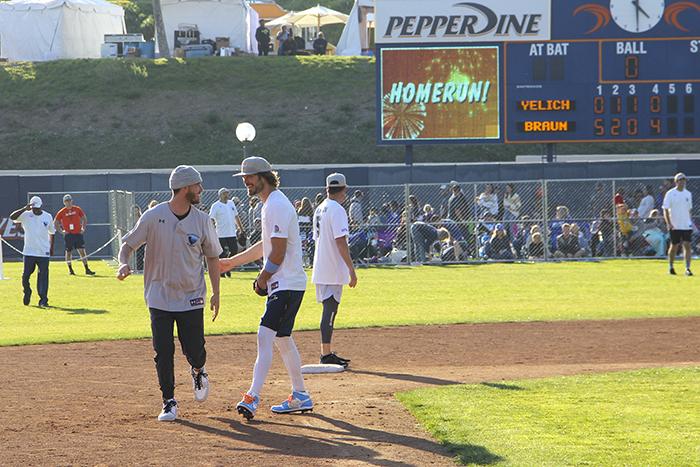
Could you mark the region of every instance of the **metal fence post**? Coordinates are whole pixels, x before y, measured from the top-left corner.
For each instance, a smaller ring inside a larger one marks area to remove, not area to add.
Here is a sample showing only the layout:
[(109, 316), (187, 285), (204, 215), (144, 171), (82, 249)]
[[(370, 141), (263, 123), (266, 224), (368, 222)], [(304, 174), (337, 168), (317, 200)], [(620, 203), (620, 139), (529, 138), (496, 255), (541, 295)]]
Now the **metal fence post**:
[(478, 194), (478, 188), (476, 183), (473, 183), (473, 189), (472, 198), (468, 204), (468, 206), (474, 206), (471, 215), (473, 216), (474, 220), (473, 230), (472, 234), (474, 238), (474, 259), (478, 261), (485, 259), (479, 257), (479, 225), (480, 225), (478, 213), (478, 206), (476, 205), (476, 201)]
[(542, 232), (544, 239), (544, 261), (549, 261), (549, 249), (550, 245), (549, 238), (549, 231), (548, 218), (549, 214), (548, 185), (549, 182), (546, 180), (541, 180), (542, 198), (542, 205), (541, 203), (543, 225)]
[(611, 198), (612, 209), (611, 211), (613, 223), (613, 248), (612, 257), (615, 258), (617, 257), (618, 249), (618, 223), (617, 208), (615, 204), (615, 199), (617, 192), (616, 184), (616, 180), (612, 179), (612, 200)]
[(411, 230), (412, 219), (410, 209), (410, 202), (409, 198), (410, 194), (410, 185), (406, 184), (404, 187), (404, 212), (402, 215), (405, 219), (406, 250), (407, 258), (407, 262), (409, 265), (413, 263), (413, 254)]

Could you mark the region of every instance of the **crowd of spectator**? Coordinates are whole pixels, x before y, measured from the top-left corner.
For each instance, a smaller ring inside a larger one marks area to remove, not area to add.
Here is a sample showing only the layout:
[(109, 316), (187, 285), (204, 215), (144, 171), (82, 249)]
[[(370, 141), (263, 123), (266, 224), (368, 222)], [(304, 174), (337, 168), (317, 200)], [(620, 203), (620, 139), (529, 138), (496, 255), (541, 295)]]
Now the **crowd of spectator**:
[[(656, 190), (651, 186), (639, 186), (627, 195), (622, 187), (612, 193), (610, 185), (596, 184), (589, 199), (577, 193), (572, 193), (570, 207), (565, 204), (555, 205), (547, 213), (543, 212), (543, 195), (540, 186), (529, 185), (527, 192), (519, 192), (517, 184), (485, 184), (480, 193), (474, 195), (473, 184), (467, 189), (454, 181), (434, 189), (423, 190), (426, 196), (423, 201), (417, 194), (391, 196), (377, 188), (370, 191), (355, 190), (345, 204), (350, 226), (350, 249), (354, 260), (367, 263), (446, 262), (477, 260), (498, 260), (502, 261), (636, 256), (664, 256), (668, 250), (669, 234), (660, 208), (665, 192), (674, 185), (666, 179)], [(298, 216), (306, 264), (312, 264), (314, 247), (312, 233), (313, 210), (324, 200), (324, 193), (318, 192), (312, 197), (303, 196), (293, 200)], [(259, 241), (261, 232), (261, 204), (257, 196), (244, 200), (233, 195), (233, 201), (244, 225), (249, 245)], [(693, 248), (700, 252), (700, 232), (694, 229)]]

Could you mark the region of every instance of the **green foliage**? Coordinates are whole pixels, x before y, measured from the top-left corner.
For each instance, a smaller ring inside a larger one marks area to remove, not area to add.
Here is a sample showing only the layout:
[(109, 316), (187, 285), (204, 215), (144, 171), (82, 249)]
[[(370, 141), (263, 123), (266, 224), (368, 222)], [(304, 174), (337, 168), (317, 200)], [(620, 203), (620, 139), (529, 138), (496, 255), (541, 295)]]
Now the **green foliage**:
[[(67, 60), (38, 63), (0, 63), (0, 169), (138, 168), (167, 167), (191, 161), (194, 154), (200, 164), (235, 164), (241, 162), (241, 149), (233, 134), (234, 126), (243, 119), (251, 122), (260, 130), (251, 150), (270, 156), (277, 163), (373, 163), (404, 162), (403, 147), (377, 147), (375, 131), (375, 60), (364, 57), (275, 57), (253, 57), (145, 60), (141, 59)], [(542, 145), (439, 145), (415, 147), (415, 162), (513, 161), (516, 154), (542, 154)], [(659, 153), (700, 152), (700, 143), (659, 143), (558, 145), (558, 153)], [(221, 119), (215, 126), (210, 123), (213, 112)], [(115, 127), (115, 119), (132, 125)], [(72, 119), (59, 118), (64, 113), (72, 114)]]
[(146, 41), (153, 40), (154, 36), (154, 24), (152, 3), (150, 1), (136, 0), (109, 0), (125, 9), (125, 22), (128, 33), (142, 33)]
[[(663, 261), (632, 261), (620, 260), (599, 263), (519, 264), (495, 264), (471, 266), (360, 269), (358, 288), (345, 291), (343, 298), (343, 312), (336, 322), (337, 327), (355, 327), (482, 322), (696, 316), (700, 315), (694, 294), (689, 292), (693, 278), (669, 276)], [(10, 280), (0, 281), (0, 295), (5, 299), (0, 311), (0, 345), (134, 338), (148, 337), (150, 330), (143, 295), (142, 277), (134, 276), (121, 283), (114, 278), (115, 271), (102, 262), (93, 262), (92, 267), (99, 275), (95, 277), (68, 276), (65, 265), (55, 261), (51, 266), (50, 302), (55, 308), (45, 310), (21, 304), (21, 263), (5, 263), (5, 274)], [(206, 332), (210, 334), (255, 332), (264, 301), (249, 291), (254, 272), (236, 272), (231, 279), (222, 279), (221, 290), (222, 311), (216, 324), (207, 320)], [(297, 329), (318, 329), (319, 310), (313, 287), (311, 283), (297, 320)], [(174, 137), (185, 140), (193, 135), (184, 131)], [(50, 141), (36, 141), (35, 145), (50, 144)], [(673, 306), (669, 306), (668, 297), (673, 297)], [(67, 153), (56, 157), (71, 157)]]
[(477, 384), (417, 390), (397, 396), (430, 432), (456, 455), (463, 464), (542, 465), (697, 465), (700, 460), (700, 368), (653, 369), (628, 372)]

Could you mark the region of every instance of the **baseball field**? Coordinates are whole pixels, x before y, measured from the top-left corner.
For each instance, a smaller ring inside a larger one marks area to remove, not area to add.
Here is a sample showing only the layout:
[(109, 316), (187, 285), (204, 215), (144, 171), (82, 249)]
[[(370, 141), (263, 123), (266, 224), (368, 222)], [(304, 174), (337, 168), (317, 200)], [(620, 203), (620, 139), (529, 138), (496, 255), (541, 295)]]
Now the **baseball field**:
[[(255, 334), (264, 301), (249, 290), (253, 272), (236, 272), (231, 279), (222, 279), (220, 317), (206, 323), (208, 363), (213, 393), (205, 404), (193, 403), (187, 364), (182, 355), (176, 355), (176, 395), (180, 402), (180, 421), (170, 425), (155, 421), (160, 405), (141, 276), (118, 282), (109, 264), (93, 262), (96, 277), (68, 276), (63, 264), (52, 263), (48, 309), (21, 303), (21, 264), (5, 264), (5, 280), (0, 282), (0, 353), (6, 382), (1, 389), (0, 423), (3, 429), (0, 465), (192, 464), (225, 465), (448, 465), (456, 463), (518, 465), (697, 465), (700, 461), (700, 309), (697, 305), (697, 279), (667, 276), (664, 261), (618, 261), (601, 262), (360, 269), (358, 289), (345, 291), (334, 338), (338, 353), (353, 360), (349, 372), (306, 377), (316, 407), (312, 414), (284, 417), (261, 410), (255, 421), (244, 423), (232, 408), (248, 386), (255, 355)], [(319, 307), (310, 288), (297, 320), (296, 337), (305, 364), (317, 362)], [(262, 408), (286, 398), (288, 377), (277, 357), (263, 395)]]

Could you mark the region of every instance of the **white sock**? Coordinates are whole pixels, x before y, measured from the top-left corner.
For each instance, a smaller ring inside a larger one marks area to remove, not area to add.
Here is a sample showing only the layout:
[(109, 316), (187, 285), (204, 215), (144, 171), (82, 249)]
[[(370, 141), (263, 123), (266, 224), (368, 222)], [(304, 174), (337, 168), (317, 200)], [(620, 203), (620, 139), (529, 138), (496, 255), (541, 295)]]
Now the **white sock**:
[(286, 337), (279, 337), (275, 339), (275, 343), (281, 355), (292, 383), (293, 392), (305, 392), (305, 388), (303, 376), (301, 372), (301, 359), (296, 345), (291, 336)]
[(257, 339), (257, 358), (255, 363), (252, 383), (248, 393), (254, 396), (259, 396), (271, 366), (273, 357), (273, 342), (277, 332), (261, 325), (258, 330)]

